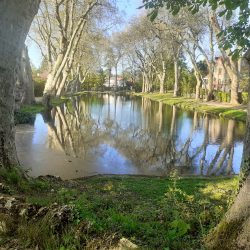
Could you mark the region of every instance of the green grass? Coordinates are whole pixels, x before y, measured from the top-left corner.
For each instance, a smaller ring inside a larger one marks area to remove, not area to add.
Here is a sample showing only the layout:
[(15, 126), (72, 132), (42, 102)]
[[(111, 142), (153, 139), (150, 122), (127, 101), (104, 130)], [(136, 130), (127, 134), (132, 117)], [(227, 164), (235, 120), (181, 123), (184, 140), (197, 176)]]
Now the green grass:
[(157, 93), (144, 94), (140, 93), (136, 93), (135, 95), (149, 98), (153, 100), (162, 102), (169, 105), (175, 105), (178, 107), (185, 109), (192, 110), (196, 110), (196, 111), (210, 114), (219, 116), (225, 118), (232, 119), (240, 121), (246, 121), (247, 113), (245, 110), (225, 107), (220, 107), (216, 106), (208, 105), (207, 106), (205, 102), (198, 101), (194, 99), (183, 97), (174, 97), (173, 98), (172, 93), (161, 94)]
[(39, 113), (44, 111), (44, 106), (41, 104), (34, 104), (32, 105), (25, 105), (21, 106), (21, 107), (20, 111), (26, 113), (34, 114)]
[(63, 96), (61, 97), (53, 97), (51, 100), (51, 105), (53, 106), (57, 106), (62, 104), (68, 101), (69, 99), (69, 97)]
[[(35, 120), (35, 116), (37, 113), (41, 113), (44, 112), (45, 108), (45, 106), (41, 104), (33, 104), (31, 105), (22, 105), (20, 109), (20, 110), (15, 111), (14, 117), (15, 119), (15, 124), (33, 124)], [(60, 97), (62, 98), (52, 98), (51, 103), (52, 106), (57, 106), (66, 102), (67, 102), (68, 98), (64, 97)]]
[(14, 114), (15, 124), (33, 124), (35, 120), (35, 114), (39, 113), (44, 111), (44, 106), (40, 104), (34, 104), (32, 105), (25, 105), (21, 106), (20, 110), (16, 111), (15, 112)]
[[(235, 195), (238, 183), (238, 178), (180, 178), (175, 177), (171, 179), (152, 177), (136, 177), (116, 176), (112, 177), (99, 176), (76, 181), (74, 188), (59, 184), (50, 186), (53, 190), (53, 192), (48, 191), (46, 183), (45, 189), (40, 189), (39, 195), (35, 192), (29, 191), (26, 196), (28, 202), (43, 205), (49, 205), (54, 203), (63, 204), (70, 204), (74, 206), (74, 221), (65, 233), (71, 237), (69, 241), (71, 245), (62, 245), (68, 249), (73, 249), (80, 242), (81, 246), (87, 246), (93, 239), (97, 239), (105, 244), (105, 239), (112, 238), (114, 242), (123, 237), (127, 238), (144, 249), (188, 249), (203, 249), (203, 241), (210, 229), (214, 228), (221, 219)], [(29, 234), (25, 234), (22, 238), (24, 242), (36, 242), (29, 239)], [(80, 230), (80, 236), (76, 244), (74, 234)], [(63, 240), (57, 239), (57, 246), (61, 244)], [(46, 246), (46, 249), (53, 249), (54, 246)], [(51, 237), (48, 232), (44, 237)], [(47, 242), (53, 242), (50, 238)], [(37, 186), (41, 187), (41, 183)]]

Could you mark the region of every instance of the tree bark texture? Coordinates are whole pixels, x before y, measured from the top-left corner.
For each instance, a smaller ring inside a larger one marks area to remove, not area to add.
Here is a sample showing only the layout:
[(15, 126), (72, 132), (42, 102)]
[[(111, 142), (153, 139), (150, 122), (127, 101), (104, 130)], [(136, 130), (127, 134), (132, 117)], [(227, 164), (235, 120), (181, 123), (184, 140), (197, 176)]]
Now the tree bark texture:
[(175, 77), (174, 88), (174, 92), (173, 96), (176, 97), (180, 96), (180, 92), (179, 79), (179, 71), (178, 60), (175, 60), (174, 63), (174, 69)]
[(16, 75), (15, 96), (15, 109), (19, 109), (21, 104), (25, 104), (29, 105), (35, 102), (34, 90), (34, 86), (32, 76), (32, 71), (28, 54), (28, 50), (25, 46), (22, 50), (21, 56), (18, 63), (16, 70)]
[(0, 77), (0, 167), (8, 167), (18, 164), (15, 145), (14, 122), (14, 110), (15, 100), (14, 96), (15, 80), (14, 72), (17, 66), (26, 37), (33, 19), (38, 10), (40, 0), (1, 0), (0, 3)]

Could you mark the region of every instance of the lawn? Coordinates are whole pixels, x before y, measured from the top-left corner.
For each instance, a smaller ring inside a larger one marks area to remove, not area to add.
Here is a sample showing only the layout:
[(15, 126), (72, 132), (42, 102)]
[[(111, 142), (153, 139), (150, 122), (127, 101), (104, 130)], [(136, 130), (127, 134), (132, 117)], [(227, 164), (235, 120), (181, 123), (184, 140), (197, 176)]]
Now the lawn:
[(164, 94), (154, 93), (145, 94), (140, 93), (136, 93), (135, 95), (149, 98), (149, 99), (157, 101), (162, 102), (168, 105), (175, 105), (183, 109), (192, 110), (196, 110), (196, 111), (210, 114), (219, 116), (225, 118), (232, 119), (240, 121), (246, 121), (247, 113), (243, 108), (239, 107), (230, 107), (216, 106), (216, 102), (211, 105), (206, 104), (206, 102), (198, 101), (194, 99), (190, 98), (182, 97), (173, 97), (173, 93), (168, 93)]
[[(45, 206), (49, 206), (54, 203), (63, 205), (67, 204), (74, 207), (74, 220), (60, 238), (56, 236), (46, 227), (45, 232), (34, 237), (33, 231), (39, 230), (41, 223), (49, 224), (46, 220), (38, 224), (28, 223), (21, 227), (17, 236), (26, 247), (33, 247), (40, 241), (40, 249), (92, 249), (93, 244), (104, 248), (116, 244), (123, 236), (136, 244), (142, 249), (204, 249), (204, 241), (210, 230), (214, 228), (224, 215), (235, 195), (238, 183), (238, 177), (228, 178), (215, 177), (211, 178), (181, 178), (174, 176), (169, 179), (157, 177), (109, 176), (97, 176), (90, 178), (66, 182), (52, 183), (33, 182), (31, 190), (25, 191), (25, 196), (28, 203)], [(36, 188), (41, 188), (38, 195)]]

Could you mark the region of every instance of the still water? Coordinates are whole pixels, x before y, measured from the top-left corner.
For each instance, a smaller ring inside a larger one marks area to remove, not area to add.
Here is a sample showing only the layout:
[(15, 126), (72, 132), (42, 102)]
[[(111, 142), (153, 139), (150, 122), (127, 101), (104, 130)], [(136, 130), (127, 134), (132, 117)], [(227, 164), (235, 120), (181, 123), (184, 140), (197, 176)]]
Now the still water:
[(231, 175), (239, 173), (243, 147), (243, 141), (246, 128), (244, 123), (231, 120), (225, 120), (194, 112), (183, 110), (144, 98), (126, 95), (99, 94), (93, 95), (87, 94), (80, 97), (73, 97), (66, 103), (56, 107), (45, 114), (37, 114), (34, 126), (28, 125), (21, 125), (16, 127), (16, 140), (18, 155), (21, 163), (31, 176), (48, 175), (59, 176), (64, 179), (69, 179), (99, 174), (166, 175), (175, 169), (181, 175)]

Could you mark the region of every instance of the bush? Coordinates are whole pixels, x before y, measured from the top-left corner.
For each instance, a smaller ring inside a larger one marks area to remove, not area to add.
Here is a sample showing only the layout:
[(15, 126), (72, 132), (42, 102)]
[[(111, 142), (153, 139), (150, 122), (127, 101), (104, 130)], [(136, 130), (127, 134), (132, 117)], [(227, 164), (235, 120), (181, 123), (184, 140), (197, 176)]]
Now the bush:
[(36, 77), (38, 78), (35, 78), (33, 79), (34, 83), (34, 91), (35, 97), (39, 97), (43, 96), (43, 92), (44, 90), (46, 80), (44, 80), (40, 78)]
[(30, 113), (23, 112), (23, 111), (22, 111), (19, 110), (15, 111), (14, 115), (14, 119), (15, 125), (20, 124), (34, 124), (35, 119), (35, 115)]
[(230, 102), (230, 93), (219, 91), (214, 91), (215, 100), (221, 102)]
[(243, 104), (247, 104), (248, 102), (248, 93), (246, 92), (242, 92), (242, 102)]

